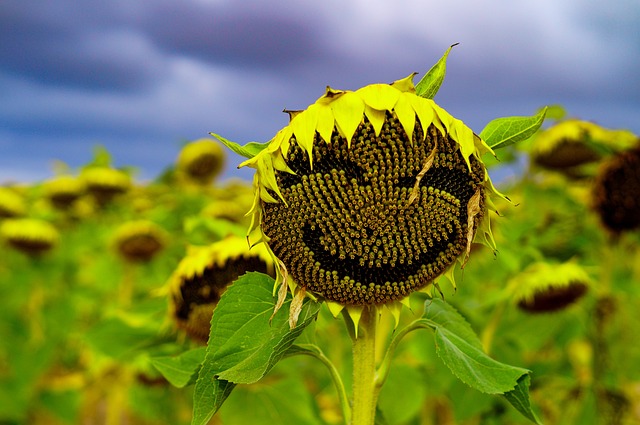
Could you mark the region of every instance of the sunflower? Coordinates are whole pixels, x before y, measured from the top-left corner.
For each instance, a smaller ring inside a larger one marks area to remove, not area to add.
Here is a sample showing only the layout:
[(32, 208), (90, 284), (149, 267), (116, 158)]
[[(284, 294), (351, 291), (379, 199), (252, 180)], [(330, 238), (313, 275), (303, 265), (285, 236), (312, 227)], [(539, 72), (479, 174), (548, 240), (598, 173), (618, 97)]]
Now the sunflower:
[(23, 197), (11, 188), (0, 186), (0, 218), (10, 218), (22, 216), (26, 214), (26, 206)]
[(50, 250), (58, 243), (59, 237), (59, 233), (55, 227), (49, 223), (40, 219), (28, 218), (14, 218), (4, 220), (0, 226), (0, 236), (12, 247), (32, 257), (37, 257)]
[(163, 249), (168, 238), (167, 232), (156, 224), (152, 222), (144, 220), (138, 220), (125, 223), (116, 229), (113, 243), (118, 253), (127, 261), (134, 263), (143, 263), (148, 262), (159, 252)]
[(608, 153), (630, 147), (637, 137), (627, 130), (613, 130), (605, 128), (591, 122), (574, 119), (570, 119), (558, 123), (536, 135), (531, 151), (531, 156), (534, 163), (543, 168), (560, 172), (570, 177), (582, 177), (581, 166), (599, 161)]
[(168, 285), (170, 293), (171, 313), (178, 327), (186, 332), (189, 337), (196, 341), (206, 343), (209, 337), (210, 323), (214, 309), (228, 285), (232, 284), (240, 275), (250, 271), (255, 271), (275, 275), (273, 264), (270, 256), (266, 249), (259, 247), (250, 251), (245, 239), (241, 237), (230, 236), (223, 240), (208, 246), (191, 246), (186, 257), (181, 261), (169, 280)]
[(72, 176), (62, 175), (64, 176), (59, 176), (45, 182), (43, 186), (45, 195), (55, 207), (61, 210), (67, 210), (81, 197), (85, 189), (83, 182), (77, 178)]
[(224, 167), (225, 155), (224, 150), (216, 143), (213, 140), (204, 138), (189, 143), (184, 146), (180, 152), (177, 161), (177, 166), (178, 172), (188, 180), (195, 183), (203, 185), (211, 184)]
[(80, 177), (86, 186), (88, 191), (94, 198), (99, 205), (103, 206), (110, 202), (115, 196), (127, 192), (131, 186), (131, 177), (123, 171), (108, 167), (91, 167), (83, 170)]
[(640, 143), (633, 148), (618, 154), (605, 163), (597, 175), (594, 185), (592, 198), (594, 207), (600, 218), (602, 223), (607, 229), (616, 234), (627, 231), (632, 231), (640, 227)]
[[(453, 269), (456, 262), (464, 266), (473, 241), (495, 248), (488, 218), (488, 210), (495, 210), (490, 197), (499, 195), (493, 186), (481, 158), (482, 153), (492, 152), (488, 145), (461, 121), (453, 117), (431, 100), (416, 95), (412, 75), (391, 84), (373, 84), (353, 92), (327, 88), (326, 93), (304, 111), (289, 111), (290, 121), (257, 155), (241, 164), (255, 169), (254, 184), (255, 194), (249, 238), (252, 243), (266, 243), (277, 265), (276, 287), (289, 288), (296, 298), (308, 296), (325, 300), (334, 315), (346, 307), (352, 317), (357, 317), (365, 306), (388, 306), (395, 314), (411, 292), (425, 289), (443, 275), (449, 277), (454, 287)], [(280, 302), (287, 291), (280, 289)]]
[(508, 289), (512, 294), (512, 300), (521, 310), (531, 313), (540, 313), (560, 311), (575, 303), (586, 294), (591, 285), (591, 280), (588, 274), (576, 263), (570, 261), (559, 264), (555, 264), (543, 262), (532, 264), (511, 280), (508, 285)]

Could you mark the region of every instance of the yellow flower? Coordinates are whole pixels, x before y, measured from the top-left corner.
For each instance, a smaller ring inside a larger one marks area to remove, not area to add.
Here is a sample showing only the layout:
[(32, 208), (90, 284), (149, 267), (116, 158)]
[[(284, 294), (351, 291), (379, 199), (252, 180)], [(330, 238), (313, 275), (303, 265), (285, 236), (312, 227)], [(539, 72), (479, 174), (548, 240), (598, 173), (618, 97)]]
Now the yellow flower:
[(634, 230), (640, 228), (640, 145), (616, 155), (603, 165), (596, 178), (593, 190), (593, 205), (600, 217), (602, 224), (613, 233), (617, 233)]
[(250, 251), (245, 238), (230, 236), (223, 240), (208, 246), (193, 246), (189, 248), (187, 255), (180, 263), (170, 278), (168, 283), (171, 305), (171, 313), (176, 322), (177, 326), (185, 331), (187, 335), (196, 341), (206, 343), (209, 337), (210, 323), (213, 311), (221, 296), (229, 285), (246, 272), (255, 271), (275, 275), (272, 259), (266, 249), (260, 247)]
[(82, 171), (81, 178), (88, 190), (96, 200), (99, 205), (104, 205), (111, 201), (117, 195), (127, 192), (131, 186), (131, 177), (126, 173), (117, 169), (106, 167), (91, 167)]
[(535, 138), (531, 153), (533, 161), (538, 165), (547, 169), (559, 171), (571, 176), (576, 175), (578, 166), (598, 161), (606, 151), (623, 149), (627, 148), (635, 141), (636, 137), (633, 133), (625, 130), (610, 130), (587, 121), (571, 119), (561, 122), (538, 134)]
[(168, 238), (168, 233), (154, 223), (144, 220), (140, 220), (125, 223), (116, 229), (113, 243), (120, 255), (126, 260), (132, 262), (148, 262), (165, 246)]
[(44, 183), (44, 191), (45, 195), (55, 207), (61, 210), (69, 209), (77, 199), (81, 197), (85, 189), (83, 182), (78, 178), (71, 176), (58, 176)]
[(532, 264), (511, 280), (508, 285), (508, 289), (512, 294), (512, 299), (519, 308), (530, 313), (539, 313), (559, 311), (569, 306), (585, 295), (591, 285), (591, 280), (587, 273), (577, 264), (573, 262), (567, 262), (560, 264), (541, 263)]
[[(254, 185), (256, 197), (251, 211), (252, 219), (249, 236), (252, 243), (265, 242), (278, 265), (277, 286), (288, 287), (297, 299), (305, 295), (326, 300), (335, 315), (345, 306), (354, 318), (368, 305), (387, 305), (396, 316), (410, 293), (424, 289), (442, 275), (449, 277), (453, 285), (453, 268), (456, 263), (465, 264), (472, 242), (483, 243), (495, 249), (487, 212), (494, 209), (490, 196), (497, 195), (480, 157), (491, 150), (470, 128), (430, 100), (416, 95), (411, 76), (390, 84), (373, 84), (352, 92), (327, 88), (326, 93), (304, 111), (290, 111), (291, 123), (276, 134), (265, 149), (240, 165), (255, 168)], [(280, 302), (286, 292), (280, 289)]]
[(0, 187), (0, 218), (4, 218), (19, 217), (25, 215), (26, 211), (25, 203), (23, 197), (10, 188), (4, 187)]
[(4, 220), (0, 225), (0, 236), (12, 247), (28, 255), (35, 257), (39, 256), (54, 247), (58, 242), (59, 238), (59, 234), (55, 227), (49, 223), (43, 220), (28, 218), (13, 218)]
[(225, 156), (224, 150), (216, 143), (213, 140), (204, 138), (189, 143), (183, 147), (179, 154), (177, 165), (178, 172), (189, 180), (196, 183), (204, 185), (212, 183), (215, 177), (220, 173), (224, 166)]

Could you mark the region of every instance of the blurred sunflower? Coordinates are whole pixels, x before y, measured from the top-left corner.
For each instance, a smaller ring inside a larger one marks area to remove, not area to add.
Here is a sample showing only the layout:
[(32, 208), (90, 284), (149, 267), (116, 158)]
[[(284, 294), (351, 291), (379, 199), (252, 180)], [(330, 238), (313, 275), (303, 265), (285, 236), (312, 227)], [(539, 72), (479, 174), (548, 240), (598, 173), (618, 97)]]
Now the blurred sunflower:
[(219, 145), (212, 140), (204, 138), (189, 143), (184, 146), (180, 152), (177, 161), (177, 169), (179, 174), (188, 180), (195, 183), (203, 185), (211, 184), (215, 178), (223, 170), (225, 159), (225, 152)]
[(574, 262), (569, 261), (561, 264), (555, 264), (543, 262), (534, 263), (525, 269), (511, 280), (507, 287), (513, 301), (520, 309), (530, 313), (540, 313), (560, 311), (575, 303), (586, 294), (591, 285), (591, 279), (584, 269)]
[(640, 228), (640, 143), (633, 148), (616, 155), (604, 164), (597, 175), (593, 190), (593, 205), (600, 218), (603, 225), (614, 234), (634, 230)]
[(83, 195), (85, 188), (83, 182), (79, 179), (73, 176), (63, 175), (51, 179), (45, 182), (43, 186), (45, 196), (49, 199), (52, 205), (56, 208), (62, 210), (67, 210)]
[(91, 194), (99, 205), (103, 206), (110, 202), (115, 196), (127, 192), (131, 186), (131, 178), (126, 172), (116, 169), (104, 166), (99, 166), (95, 167), (90, 167), (83, 170), (80, 176), (90, 194)]
[(490, 198), (499, 195), (492, 184), (480, 156), (492, 151), (471, 129), (429, 99), (416, 95), (412, 75), (391, 84), (373, 84), (352, 92), (327, 88), (326, 93), (304, 111), (289, 111), (290, 123), (278, 133), (260, 153), (240, 165), (255, 168), (254, 184), (255, 194), (249, 238), (253, 243), (266, 242), (279, 271), (276, 286), (281, 285), (279, 303), (283, 300), (287, 287), (298, 300), (306, 296), (325, 299), (334, 316), (344, 308), (356, 319), (366, 305), (387, 305), (395, 315), (412, 292), (425, 289), (442, 275), (447, 275), (454, 286), (453, 268), (456, 263), (465, 264), (472, 242), (480, 242), (495, 249), (487, 212), (495, 209)]
[(22, 216), (26, 214), (26, 206), (23, 197), (9, 187), (0, 187), (0, 218), (9, 218)]
[(245, 238), (230, 236), (225, 239), (208, 246), (191, 246), (185, 258), (181, 261), (169, 280), (168, 285), (170, 294), (171, 312), (173, 318), (180, 329), (184, 330), (189, 337), (196, 341), (206, 343), (209, 337), (211, 318), (215, 307), (228, 286), (244, 273), (253, 271), (276, 275), (271, 258), (265, 247), (257, 247), (250, 251)]
[(150, 261), (153, 257), (165, 247), (169, 234), (158, 225), (152, 222), (144, 220), (138, 220), (125, 223), (116, 229), (114, 236), (113, 243), (115, 248), (121, 257), (130, 262), (135, 263), (142, 263)]
[(570, 119), (558, 123), (544, 131), (539, 132), (534, 138), (531, 153), (532, 160), (537, 165), (543, 168), (560, 172), (571, 177), (581, 177), (584, 171), (580, 168), (586, 164), (595, 163), (611, 152), (630, 147), (637, 137), (627, 130), (613, 130), (604, 128), (594, 123), (575, 119)]
[(59, 233), (55, 227), (49, 223), (40, 219), (28, 218), (14, 218), (4, 220), (0, 225), (0, 236), (13, 248), (33, 257), (37, 257), (50, 250), (58, 243), (59, 237)]

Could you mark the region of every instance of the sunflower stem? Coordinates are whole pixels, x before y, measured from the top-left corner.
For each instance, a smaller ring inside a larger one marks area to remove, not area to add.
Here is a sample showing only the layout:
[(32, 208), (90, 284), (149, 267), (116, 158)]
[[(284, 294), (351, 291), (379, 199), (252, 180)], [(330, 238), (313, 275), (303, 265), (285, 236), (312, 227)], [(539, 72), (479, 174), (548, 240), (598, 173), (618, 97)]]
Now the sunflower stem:
[(352, 336), (353, 346), (353, 395), (351, 425), (373, 425), (375, 420), (376, 405), (379, 392), (379, 387), (376, 386), (376, 361), (375, 357), (376, 347), (376, 324), (378, 320), (375, 307), (365, 308), (359, 322), (360, 329), (357, 336)]

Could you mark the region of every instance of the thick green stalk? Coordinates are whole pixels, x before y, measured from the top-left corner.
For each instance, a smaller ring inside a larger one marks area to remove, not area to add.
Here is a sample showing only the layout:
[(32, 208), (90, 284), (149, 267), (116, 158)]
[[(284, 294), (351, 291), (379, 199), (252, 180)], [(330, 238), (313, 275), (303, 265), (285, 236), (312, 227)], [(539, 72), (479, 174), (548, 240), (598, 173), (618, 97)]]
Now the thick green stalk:
[(359, 324), (359, 330), (356, 337), (353, 337), (353, 396), (351, 425), (374, 425), (376, 408), (379, 390), (376, 386), (376, 363), (375, 358), (376, 346), (375, 342), (377, 315), (374, 307), (364, 309)]

